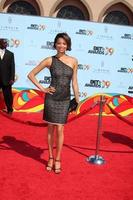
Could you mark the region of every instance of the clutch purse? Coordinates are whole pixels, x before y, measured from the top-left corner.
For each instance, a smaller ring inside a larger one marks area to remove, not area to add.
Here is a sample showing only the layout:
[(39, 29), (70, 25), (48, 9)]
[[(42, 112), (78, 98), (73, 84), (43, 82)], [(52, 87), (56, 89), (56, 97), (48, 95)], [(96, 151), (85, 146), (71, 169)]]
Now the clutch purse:
[(74, 97), (71, 101), (70, 99), (69, 110), (68, 108), (69, 112), (75, 111), (77, 109), (78, 103), (77, 103), (75, 98)]

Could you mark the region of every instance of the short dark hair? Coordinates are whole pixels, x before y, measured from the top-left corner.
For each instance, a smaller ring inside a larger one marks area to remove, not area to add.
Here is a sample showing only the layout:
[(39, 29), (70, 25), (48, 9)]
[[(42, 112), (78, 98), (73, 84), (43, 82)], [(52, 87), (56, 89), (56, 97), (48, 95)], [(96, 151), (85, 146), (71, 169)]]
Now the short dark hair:
[(8, 45), (9, 47), (8, 40), (4, 38), (0, 38), (0, 48), (4, 49), (4, 47), (5, 49)]
[(58, 33), (55, 38), (54, 41), (54, 48), (56, 48), (56, 44), (58, 39), (61, 38), (62, 38), (66, 41), (67, 45), (67, 50), (69, 50), (70, 52), (71, 48), (71, 39), (67, 33)]

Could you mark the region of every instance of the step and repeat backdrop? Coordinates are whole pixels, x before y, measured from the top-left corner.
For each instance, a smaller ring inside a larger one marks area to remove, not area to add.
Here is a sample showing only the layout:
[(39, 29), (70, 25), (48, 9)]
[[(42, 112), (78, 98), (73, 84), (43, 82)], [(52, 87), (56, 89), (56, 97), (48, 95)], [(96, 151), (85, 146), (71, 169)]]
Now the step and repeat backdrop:
[[(89, 97), (103, 93), (110, 95), (126, 95), (133, 98), (133, 27), (90, 22), (86, 21), (68, 20), (55, 18), (39, 17), (19, 15), (7, 14), (0, 13), (0, 38), (6, 38), (9, 44), (8, 49), (15, 53), (16, 73), (16, 81), (14, 85), (14, 89), (15, 93), (24, 91), (28, 91), (32, 89), (36, 91), (37, 88), (28, 80), (27, 75), (40, 61), (48, 56), (56, 55), (56, 51), (53, 47), (53, 42), (56, 35), (60, 32), (67, 32), (70, 36), (72, 40), (72, 50), (66, 53), (77, 58), (78, 60), (78, 79), (80, 91), (80, 100), (83, 100)], [(45, 69), (37, 75), (37, 78), (44, 87), (48, 87), (51, 79), (48, 69)], [(22, 100), (27, 101), (28, 97)]]

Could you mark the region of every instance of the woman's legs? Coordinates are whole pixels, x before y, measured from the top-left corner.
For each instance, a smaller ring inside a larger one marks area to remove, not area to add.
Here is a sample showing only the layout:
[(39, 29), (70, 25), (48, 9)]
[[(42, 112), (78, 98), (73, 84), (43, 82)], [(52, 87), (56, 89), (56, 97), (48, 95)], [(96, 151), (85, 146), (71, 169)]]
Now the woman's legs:
[(64, 125), (57, 125), (56, 128), (56, 132), (57, 136), (56, 141), (56, 151), (55, 166), (55, 171), (56, 173), (60, 173), (61, 172), (61, 168), (60, 164), (62, 163), (60, 163), (61, 157), (61, 152), (64, 140), (64, 134), (63, 129), (64, 131)]
[(59, 125), (48, 124), (48, 144), (49, 154), (49, 158), (47, 168), (48, 171), (51, 171), (53, 167), (54, 162), (53, 158), (54, 156), (53, 152), (54, 136), (54, 130), (56, 125), (56, 149), (55, 166), (55, 173), (60, 173), (61, 171), (61, 162), (60, 164), (61, 156), (61, 152), (64, 140), (64, 135), (63, 131), (64, 129), (64, 125), (59, 124)]
[(54, 133), (55, 125), (51, 124), (48, 124), (48, 145), (49, 153), (49, 157), (53, 157), (53, 151), (54, 137)]
[(49, 153), (49, 158), (47, 166), (47, 170), (50, 171), (51, 171), (54, 163), (54, 158), (53, 160), (54, 155), (53, 157), (53, 151), (54, 137), (54, 133), (55, 125), (51, 124), (48, 124), (48, 139), (47, 137), (48, 141), (48, 145)]
[(57, 133), (56, 137), (57, 135), (56, 142), (56, 160), (60, 160), (61, 156), (61, 152), (64, 140), (64, 135), (63, 131), (64, 129), (64, 125), (57, 125), (56, 128), (56, 135)]

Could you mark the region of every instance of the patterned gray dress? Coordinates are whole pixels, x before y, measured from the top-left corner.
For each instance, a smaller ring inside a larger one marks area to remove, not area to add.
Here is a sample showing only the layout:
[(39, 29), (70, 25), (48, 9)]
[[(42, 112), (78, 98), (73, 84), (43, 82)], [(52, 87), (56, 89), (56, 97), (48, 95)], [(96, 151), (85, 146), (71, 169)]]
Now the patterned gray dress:
[(61, 124), (65, 124), (67, 120), (69, 104), (70, 102), (70, 84), (72, 77), (73, 73), (73, 69), (71, 67), (64, 63), (55, 56), (53, 56), (52, 59), (52, 63), (50, 67), (51, 78), (51, 82), (50, 86), (54, 87), (56, 90), (54, 94), (53, 92), (53, 95), (47, 93), (45, 97), (44, 108), (44, 112), (43, 119), (48, 122), (50, 123)]

